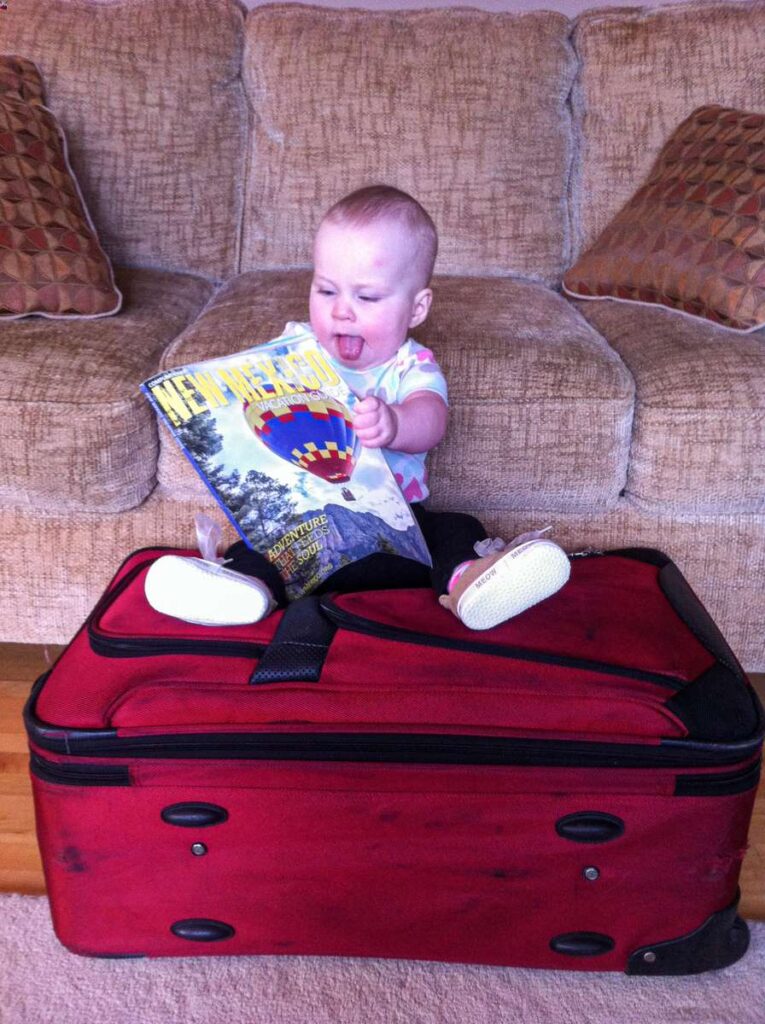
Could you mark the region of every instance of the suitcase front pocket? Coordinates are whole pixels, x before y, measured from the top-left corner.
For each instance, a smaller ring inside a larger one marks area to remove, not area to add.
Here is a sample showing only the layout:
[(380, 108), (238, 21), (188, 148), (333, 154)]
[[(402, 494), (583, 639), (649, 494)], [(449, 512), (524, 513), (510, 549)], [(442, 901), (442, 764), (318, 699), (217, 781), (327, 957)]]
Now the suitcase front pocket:
[(321, 601), (322, 610), (337, 627), (380, 639), (412, 644), (426, 648), (437, 648), (470, 654), (484, 655), (520, 661), (565, 667), (653, 683), (671, 690), (679, 689), (682, 685), (678, 680), (666, 674), (631, 668), (587, 658), (534, 650), (521, 646), (507, 644), (483, 642), (479, 639), (453, 638), (388, 625), (367, 617), (355, 614), (341, 607), (334, 598), (326, 598)]
[[(286, 728), (394, 732), (450, 731), (577, 741), (591, 736), (597, 742), (662, 744), (665, 740), (747, 741), (762, 732), (762, 718), (745, 677), (722, 661), (710, 628), (700, 628), (692, 594), (670, 601), (656, 576), (666, 569), (618, 555), (578, 560), (569, 584), (550, 599), (488, 632), (469, 631), (438, 603), (430, 589), (369, 592), (304, 598), (250, 626), (208, 627), (186, 623), (153, 611), (144, 594), (145, 573), (163, 550), (150, 549), (130, 557), (67, 652), (69, 669), (80, 680), (74, 703), (56, 673), (40, 692), (39, 713), (49, 724), (69, 721), (78, 728), (154, 729), (164, 731)], [(726, 715), (713, 712), (723, 698)], [(619, 608), (627, 580), (632, 588)]]
[(202, 626), (169, 617), (154, 610), (145, 599), (144, 588), (146, 573), (157, 557), (152, 554), (134, 565), (102, 598), (94, 609), (87, 623), (88, 639), (95, 654), (111, 658), (148, 658), (159, 655), (189, 655), (259, 659), (264, 652), (276, 623), (267, 619), (260, 623), (242, 626)]

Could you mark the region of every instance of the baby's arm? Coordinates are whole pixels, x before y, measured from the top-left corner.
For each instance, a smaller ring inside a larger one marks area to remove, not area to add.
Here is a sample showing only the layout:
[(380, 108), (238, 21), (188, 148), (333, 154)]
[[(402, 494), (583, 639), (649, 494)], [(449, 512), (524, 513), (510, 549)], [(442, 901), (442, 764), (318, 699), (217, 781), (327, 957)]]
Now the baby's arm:
[(446, 431), (448, 415), (448, 408), (441, 396), (432, 391), (423, 390), (412, 393), (399, 404), (388, 405), (378, 397), (370, 396), (358, 402), (354, 410), (353, 426), (363, 446), (372, 448), (381, 447), (408, 453), (419, 453), (428, 451), (441, 441)]

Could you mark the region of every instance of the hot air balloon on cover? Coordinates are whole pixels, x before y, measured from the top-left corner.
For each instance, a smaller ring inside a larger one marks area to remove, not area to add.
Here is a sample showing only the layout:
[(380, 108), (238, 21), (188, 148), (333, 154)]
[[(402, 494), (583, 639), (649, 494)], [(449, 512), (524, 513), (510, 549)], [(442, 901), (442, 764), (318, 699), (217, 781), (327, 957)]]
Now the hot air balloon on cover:
[(352, 425), (349, 412), (341, 403), (319, 391), (312, 391), (295, 385), (294, 393), (277, 396), (274, 385), (267, 385), (262, 388), (271, 394), (244, 404), (245, 419), (254, 433), (275, 455), (329, 483), (344, 484), (351, 478), (361, 447)]

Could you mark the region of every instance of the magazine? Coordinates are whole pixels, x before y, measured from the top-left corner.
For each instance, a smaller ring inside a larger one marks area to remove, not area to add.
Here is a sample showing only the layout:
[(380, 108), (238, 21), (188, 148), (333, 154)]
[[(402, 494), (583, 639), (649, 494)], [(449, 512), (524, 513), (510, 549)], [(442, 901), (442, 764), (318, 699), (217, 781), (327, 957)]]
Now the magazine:
[(362, 447), (353, 429), (350, 412), (356, 398), (308, 329), (299, 323), (289, 323), (280, 337), (237, 353), (157, 373), (140, 386), (243, 540), (274, 564), (282, 576), (289, 600), (308, 594), (340, 567), (375, 552), (393, 553), (430, 565), (431, 559), (417, 523), (385, 459), (382, 450)]

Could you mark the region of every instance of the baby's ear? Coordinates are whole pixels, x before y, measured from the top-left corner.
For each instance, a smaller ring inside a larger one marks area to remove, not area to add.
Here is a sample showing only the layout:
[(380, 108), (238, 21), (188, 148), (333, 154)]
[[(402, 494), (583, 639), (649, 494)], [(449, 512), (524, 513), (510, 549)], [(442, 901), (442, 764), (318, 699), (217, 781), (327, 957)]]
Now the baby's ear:
[(410, 328), (416, 327), (425, 320), (429, 312), (432, 300), (432, 291), (428, 288), (420, 290), (415, 296), (412, 305), (412, 315), (409, 324)]

